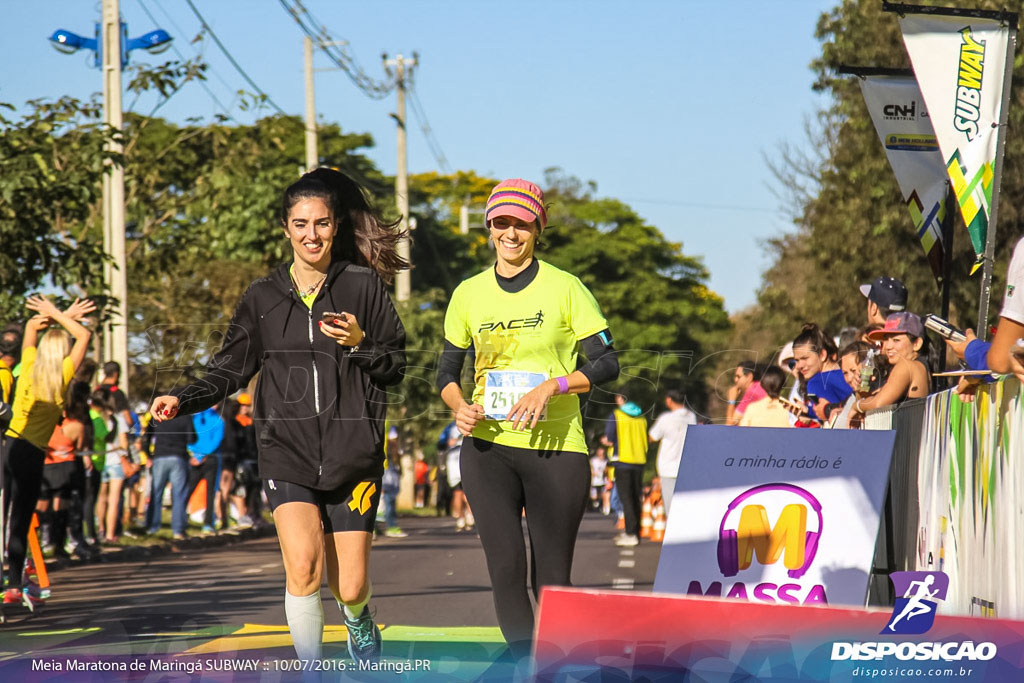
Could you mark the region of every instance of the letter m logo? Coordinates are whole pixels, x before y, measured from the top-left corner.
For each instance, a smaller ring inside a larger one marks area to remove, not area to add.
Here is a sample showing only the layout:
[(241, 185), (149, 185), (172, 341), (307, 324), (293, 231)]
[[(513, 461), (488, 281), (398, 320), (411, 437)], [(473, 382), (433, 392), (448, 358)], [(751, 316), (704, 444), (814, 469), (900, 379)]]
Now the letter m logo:
[(742, 510), (737, 530), (737, 555), (740, 569), (748, 569), (755, 553), (760, 564), (767, 565), (776, 563), (784, 552), (784, 565), (787, 569), (794, 570), (803, 566), (805, 559), (807, 516), (806, 506), (794, 503), (785, 506), (779, 516), (774, 527), (770, 525), (764, 506), (758, 505), (747, 505)]

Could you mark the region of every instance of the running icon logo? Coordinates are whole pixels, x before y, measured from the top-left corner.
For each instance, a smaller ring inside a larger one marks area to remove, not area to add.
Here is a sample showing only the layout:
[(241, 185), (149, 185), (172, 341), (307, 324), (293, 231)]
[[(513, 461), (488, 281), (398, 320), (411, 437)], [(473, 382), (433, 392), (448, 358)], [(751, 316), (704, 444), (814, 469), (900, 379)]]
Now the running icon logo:
[(892, 616), (881, 634), (924, 634), (933, 626), (938, 602), (946, 598), (949, 582), (948, 576), (943, 572), (919, 571), (892, 572), (890, 576), (897, 596), (893, 610)]

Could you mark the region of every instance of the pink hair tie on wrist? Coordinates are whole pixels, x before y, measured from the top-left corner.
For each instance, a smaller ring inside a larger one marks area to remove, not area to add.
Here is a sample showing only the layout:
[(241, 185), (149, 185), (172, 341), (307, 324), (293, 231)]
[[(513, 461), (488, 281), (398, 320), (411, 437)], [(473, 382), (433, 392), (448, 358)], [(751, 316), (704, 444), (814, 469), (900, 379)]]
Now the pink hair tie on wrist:
[(562, 377), (555, 378), (559, 388), (558, 394), (565, 394), (569, 392), (569, 383), (567, 377), (562, 376)]

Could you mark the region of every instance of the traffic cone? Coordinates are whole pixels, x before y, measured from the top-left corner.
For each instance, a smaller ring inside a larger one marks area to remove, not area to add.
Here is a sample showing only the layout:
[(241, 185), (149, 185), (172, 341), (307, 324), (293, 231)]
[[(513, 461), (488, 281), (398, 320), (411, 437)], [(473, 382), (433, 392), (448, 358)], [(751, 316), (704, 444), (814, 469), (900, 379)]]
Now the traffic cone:
[(653, 542), (663, 542), (665, 534), (666, 524), (666, 517), (663, 503), (659, 503), (654, 510), (654, 519), (651, 531), (650, 540)]
[(189, 515), (193, 515), (200, 512), (204, 511), (206, 507), (206, 495), (207, 487), (205, 479), (200, 479), (195, 489), (188, 501), (187, 508)]
[(640, 538), (650, 538), (652, 525), (653, 525), (652, 508), (650, 499), (649, 497), (644, 500), (642, 511)]
[(624, 516), (621, 512), (617, 517), (616, 528), (618, 530), (625, 530), (625, 525)]

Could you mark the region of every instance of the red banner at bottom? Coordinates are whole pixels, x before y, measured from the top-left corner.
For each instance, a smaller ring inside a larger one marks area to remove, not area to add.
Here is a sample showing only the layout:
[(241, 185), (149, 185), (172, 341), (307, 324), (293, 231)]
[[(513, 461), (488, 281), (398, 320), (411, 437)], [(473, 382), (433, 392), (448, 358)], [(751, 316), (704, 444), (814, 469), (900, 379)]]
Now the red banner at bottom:
[(935, 680), (999, 681), (1024, 680), (1024, 622), (968, 617), (937, 617), (928, 632), (917, 635), (882, 634), (893, 613), (889, 610), (865, 610), (769, 604), (668, 595), (565, 589), (544, 589), (536, 633), (534, 670), (537, 681), (618, 680), (681, 681), (839, 681), (880, 680), (894, 681)]

